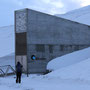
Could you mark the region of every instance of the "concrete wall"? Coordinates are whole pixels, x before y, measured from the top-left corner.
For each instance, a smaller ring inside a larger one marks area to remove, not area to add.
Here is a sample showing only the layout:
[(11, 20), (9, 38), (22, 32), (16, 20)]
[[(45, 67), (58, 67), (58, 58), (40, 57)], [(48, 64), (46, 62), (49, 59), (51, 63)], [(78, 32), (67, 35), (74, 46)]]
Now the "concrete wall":
[[(27, 41), (27, 54), (28, 62), (29, 72), (45, 72), (47, 63), (52, 59), (56, 57), (64, 55), (68, 53), (70, 53), (74, 51), (82, 49), (90, 46), (90, 27), (82, 24), (76, 23), (78, 22), (73, 22), (68, 20), (53, 16), (39, 12), (31, 10), (28, 10), (28, 18)], [(42, 57), (46, 58), (46, 60), (42, 60), (32, 61), (31, 59), (31, 55), (35, 54), (37, 58), (38, 57), (42, 58)], [(37, 45), (44, 45), (45, 51), (43, 52), (38, 52), (36, 49)], [(51, 48), (52, 50), (49, 49)], [(53, 49), (53, 53), (52, 51)]]
[[(21, 26), (16, 25), (17, 34), (18, 33), (26, 32), (27, 46), (27, 53), (28, 71), (29, 73), (44, 72), (46, 71), (46, 66), (49, 61), (54, 58), (60, 56), (64, 55), (71, 52), (85, 48), (90, 46), (90, 26), (89, 26), (75, 22), (71, 21), (61, 18), (54, 16), (53, 16), (39, 12), (32, 10), (28, 9), (24, 9), (16, 12), (21, 16), (21, 18), (18, 22), (18, 18), (15, 19), (17, 19), (16, 21), (17, 23), (21, 23), (21, 22), (23, 23), (19, 25)], [(33, 54), (37, 56), (35, 57), (41, 58), (43, 59), (33, 60), (31, 60), (31, 55), (33, 55)]]
[(28, 37), (29, 41), (28, 39), (28, 44), (77, 44), (75, 45), (80, 44), (78, 45), (83, 44), (90, 44), (90, 26), (88, 26), (74, 22), (64, 19), (58, 17), (45, 14), (35, 11), (31, 10), (28, 10)]

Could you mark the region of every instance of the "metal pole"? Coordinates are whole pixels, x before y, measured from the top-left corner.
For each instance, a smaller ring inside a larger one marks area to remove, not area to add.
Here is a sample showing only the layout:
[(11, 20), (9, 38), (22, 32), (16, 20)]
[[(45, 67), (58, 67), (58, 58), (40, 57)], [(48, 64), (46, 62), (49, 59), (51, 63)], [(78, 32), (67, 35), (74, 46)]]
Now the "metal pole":
[[(27, 21), (26, 25), (27, 27), (26, 34), (26, 50), (28, 46), (27, 43), (27, 39), (28, 27), (28, 9), (26, 9), (27, 16), (27, 20), (26, 23)], [(27, 56), (27, 78), (28, 76), (28, 58), (27, 54), (28, 56), (28, 51), (26, 56)]]

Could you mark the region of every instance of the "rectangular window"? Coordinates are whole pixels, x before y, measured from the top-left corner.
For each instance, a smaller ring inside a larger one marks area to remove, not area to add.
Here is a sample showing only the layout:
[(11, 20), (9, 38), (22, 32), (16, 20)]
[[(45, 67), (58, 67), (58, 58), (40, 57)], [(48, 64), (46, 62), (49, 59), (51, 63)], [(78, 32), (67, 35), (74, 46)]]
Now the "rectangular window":
[(53, 45), (49, 45), (49, 52), (52, 53), (53, 53)]
[(45, 45), (41, 44), (37, 44), (36, 47), (36, 51), (39, 52), (45, 52)]
[(60, 45), (60, 51), (64, 51), (64, 45)]
[(76, 45), (75, 48), (75, 50), (79, 50), (79, 45)]

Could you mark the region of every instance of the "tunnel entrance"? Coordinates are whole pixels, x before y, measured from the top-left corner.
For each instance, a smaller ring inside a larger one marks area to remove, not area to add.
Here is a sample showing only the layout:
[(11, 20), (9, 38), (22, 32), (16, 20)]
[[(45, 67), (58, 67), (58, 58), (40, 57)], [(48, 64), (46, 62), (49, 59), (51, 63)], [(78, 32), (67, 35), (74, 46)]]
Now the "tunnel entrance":
[(23, 71), (26, 72), (27, 70), (27, 47), (26, 36), (26, 32), (22, 32), (24, 33), (16, 33), (16, 51), (15, 49), (16, 53), (16, 65), (18, 61), (23, 65)]

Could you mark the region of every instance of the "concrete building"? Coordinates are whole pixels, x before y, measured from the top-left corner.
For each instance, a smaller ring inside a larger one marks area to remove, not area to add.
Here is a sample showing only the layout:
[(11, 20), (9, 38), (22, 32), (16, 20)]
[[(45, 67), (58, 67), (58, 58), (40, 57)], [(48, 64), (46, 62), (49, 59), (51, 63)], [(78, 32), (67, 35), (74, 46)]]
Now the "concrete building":
[[(43, 13), (29, 9), (22, 9), (24, 10), (19, 10), (15, 11), (15, 55), (15, 62), (19, 61), (23, 64), (25, 72), (32, 73), (42, 73), (46, 72), (46, 66), (48, 62), (54, 58), (70, 53), (74, 51), (82, 49), (90, 46), (90, 26), (89, 26), (68, 20), (54, 16)], [(33, 55), (34, 55), (39, 59), (35, 60), (32, 60), (31, 57)]]

